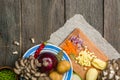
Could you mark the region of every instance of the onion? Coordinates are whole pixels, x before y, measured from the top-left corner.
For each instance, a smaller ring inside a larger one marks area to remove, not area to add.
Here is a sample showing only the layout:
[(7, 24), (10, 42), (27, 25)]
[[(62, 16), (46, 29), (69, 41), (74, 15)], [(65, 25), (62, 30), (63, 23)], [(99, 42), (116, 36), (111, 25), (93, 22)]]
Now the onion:
[(40, 72), (47, 73), (56, 68), (58, 61), (56, 56), (52, 53), (48, 52), (46, 52), (39, 54), (38, 59), (38, 60), (42, 65), (43, 66), (39, 67)]

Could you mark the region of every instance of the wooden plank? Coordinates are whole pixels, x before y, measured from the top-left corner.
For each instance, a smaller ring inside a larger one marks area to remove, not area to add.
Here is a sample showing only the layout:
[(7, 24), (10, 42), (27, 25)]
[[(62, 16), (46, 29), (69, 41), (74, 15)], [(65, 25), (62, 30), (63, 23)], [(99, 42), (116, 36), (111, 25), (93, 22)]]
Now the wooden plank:
[(107, 42), (108, 40), (120, 53), (120, 0), (104, 0), (104, 36), (106, 40), (107, 38)]
[(65, 7), (66, 13), (65, 11), (66, 15), (65, 14), (66, 18), (67, 19), (71, 17), (76, 14), (80, 14), (83, 15), (86, 20), (87, 22), (88, 20), (88, 23), (94, 27), (96, 28), (94, 29), (97, 29), (103, 36), (103, 0), (65, 0), (65, 2), (66, 6), (65, 4), (66, 9)]
[[(108, 61), (108, 57), (97, 47), (96, 46), (84, 33), (85, 32), (83, 32), (78, 28), (77, 28), (69, 35), (68, 36), (65, 40), (65, 41), (63, 41), (60, 45), (61, 48), (64, 49), (64, 46), (68, 45), (66, 43), (67, 39), (68, 40), (72, 39), (70, 38), (74, 36), (75, 38), (75, 36), (79, 36), (79, 40), (83, 40), (84, 42), (83, 41), (83, 46), (87, 46), (87, 47), (90, 52), (94, 52), (94, 55), (98, 57), (96, 58), (103, 60), (104, 61)], [(71, 58), (72, 63), (73, 67), (73, 69), (76, 73), (80, 75), (83, 80), (85, 80), (85, 75), (87, 71), (88, 70), (84, 70), (84, 67), (79, 65), (80, 64), (76, 64), (74, 59)], [(76, 49), (77, 49), (79, 54), (80, 51), (77, 47)], [(88, 67), (87, 67), (88, 69), (90, 68)]]
[[(42, 41), (45, 41), (49, 39), (50, 34), (56, 30), (64, 24), (64, 0), (22, 0), (22, 53), (24, 54), (26, 50), (36, 44), (38, 44)], [(34, 37), (32, 38), (34, 38), (36, 43), (34, 44), (31, 43), (30, 38)]]
[[(15, 40), (19, 42), (20, 38), (20, 1), (18, 0), (0, 0), (0, 66), (8, 65), (10, 66), (14, 66), (14, 62), (17, 58), (18, 59), (20, 53), (20, 46), (17, 46), (13, 45), (13, 41)], [(12, 52), (15, 51), (16, 49), (19, 53), (18, 55), (13, 55)]]

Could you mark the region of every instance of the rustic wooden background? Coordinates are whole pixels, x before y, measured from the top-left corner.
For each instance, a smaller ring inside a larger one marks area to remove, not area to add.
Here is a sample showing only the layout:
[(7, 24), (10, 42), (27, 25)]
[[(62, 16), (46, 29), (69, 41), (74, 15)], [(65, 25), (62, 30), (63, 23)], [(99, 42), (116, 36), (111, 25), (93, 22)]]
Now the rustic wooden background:
[[(118, 52), (120, 52), (120, 0), (0, 0), (0, 66), (8, 65), (10, 66), (14, 66), (14, 61), (16, 60), (23, 55), (25, 51), (34, 45), (40, 43), (40, 41), (45, 41), (49, 39), (50, 34), (60, 28), (66, 21), (68, 19), (76, 14), (82, 14), (87, 21), (102, 34), (103, 37), (113, 45)], [(13, 41), (17, 41), (20, 42), (20, 46), (13, 45)], [(35, 44), (32, 44), (30, 40), (31, 37), (35, 38)], [(12, 52), (17, 50), (20, 53), (17, 55), (13, 55)]]

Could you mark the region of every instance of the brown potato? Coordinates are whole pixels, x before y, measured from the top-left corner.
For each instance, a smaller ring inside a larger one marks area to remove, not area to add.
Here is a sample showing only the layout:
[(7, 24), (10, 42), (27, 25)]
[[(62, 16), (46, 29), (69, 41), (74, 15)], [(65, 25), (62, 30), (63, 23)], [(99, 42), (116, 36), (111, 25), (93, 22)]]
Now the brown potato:
[(55, 71), (52, 71), (49, 75), (49, 76), (51, 79), (52, 80), (62, 80), (62, 75)]
[(63, 60), (59, 62), (57, 66), (57, 71), (62, 74), (66, 72), (70, 69), (70, 63), (68, 61), (64, 60)]

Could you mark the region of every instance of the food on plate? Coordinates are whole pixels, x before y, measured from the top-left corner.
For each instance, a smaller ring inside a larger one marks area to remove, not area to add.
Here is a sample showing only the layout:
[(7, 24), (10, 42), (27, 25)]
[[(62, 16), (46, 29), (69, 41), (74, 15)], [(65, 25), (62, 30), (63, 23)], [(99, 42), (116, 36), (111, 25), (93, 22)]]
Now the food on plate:
[(56, 71), (52, 71), (49, 75), (50, 79), (53, 80), (62, 80), (62, 74), (61, 74)]
[(70, 67), (71, 67), (69, 62), (67, 60), (63, 60), (59, 62), (57, 66), (57, 71), (62, 74), (68, 71), (69, 69), (70, 71)]
[(39, 67), (40, 72), (44, 72), (47, 73), (56, 68), (58, 62), (57, 58), (53, 53), (47, 52), (42, 52), (44, 53), (40, 53), (38, 57), (38, 60), (40, 64), (41, 62), (41, 67)]
[(39, 78), (44, 80), (48, 79), (46, 80), (50, 80), (49, 76), (45, 73), (42, 73), (40, 72), (38, 67), (42, 67), (40, 66), (43, 64), (39, 63), (38, 59), (35, 59), (34, 56), (31, 55), (29, 58), (24, 58), (26, 59), (22, 58), (15, 62), (15, 68), (13, 69), (15, 73), (21, 77), (22, 77), (28, 80), (29, 79), (35, 80), (39, 80)]
[(73, 80), (82, 80), (78, 74), (74, 73), (73, 72), (72, 79)]
[(98, 78), (98, 80), (120, 80), (120, 58), (116, 59), (113, 59), (108, 61), (107, 67), (101, 72)]
[(87, 71), (86, 76), (86, 80), (97, 80), (98, 74), (98, 72), (95, 68), (91, 68)]
[(12, 70), (7, 68), (4, 68), (0, 70), (0, 80), (16, 80), (16, 75)]
[(97, 58), (96, 58), (92, 60), (92, 65), (96, 68), (102, 70), (104, 70), (106, 68), (107, 62), (101, 60)]
[(80, 51), (79, 56), (76, 57), (76, 62), (82, 66), (89, 66), (90, 68), (92, 60), (97, 57), (93, 54), (95, 53), (90, 52), (87, 48), (84, 50)]
[[(28, 57), (21, 58), (16, 61), (15, 64), (14, 72), (22, 78), (28, 80), (57, 80), (55, 79), (60, 80), (64, 79), (63, 77), (65, 72), (66, 73), (69, 69), (70, 71), (71, 66), (70, 62), (64, 59), (63, 56), (63, 52), (62, 50), (60, 51), (56, 54), (55, 54), (51, 51), (45, 51), (42, 49), (46, 46), (43, 44), (42, 43), (42, 48), (40, 47), (35, 51), (34, 55), (31, 55)], [(63, 67), (60, 66), (62, 65)], [(41, 53), (38, 53), (39, 52)]]

